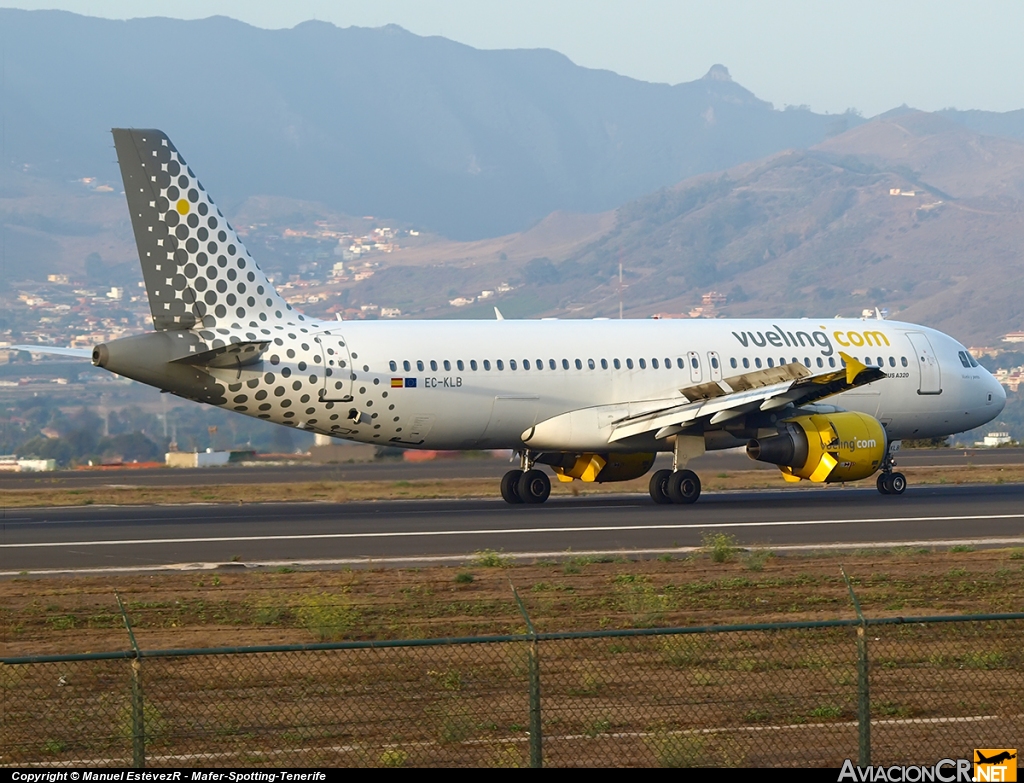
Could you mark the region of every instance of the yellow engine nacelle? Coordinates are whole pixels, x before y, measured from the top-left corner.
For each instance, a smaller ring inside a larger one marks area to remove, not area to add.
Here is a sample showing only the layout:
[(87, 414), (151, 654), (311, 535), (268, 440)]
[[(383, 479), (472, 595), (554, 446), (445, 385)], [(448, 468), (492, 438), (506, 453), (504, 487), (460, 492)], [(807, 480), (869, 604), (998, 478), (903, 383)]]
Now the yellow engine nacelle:
[(604, 454), (584, 453), (586, 454), (564, 454), (560, 462), (551, 465), (559, 481), (569, 482), (576, 478), (586, 482), (613, 482), (630, 480), (642, 476), (649, 471), (654, 463), (655, 453), (623, 454), (618, 453)]
[(800, 416), (780, 423), (778, 435), (749, 441), (746, 453), (753, 459), (778, 465), (788, 481), (804, 479), (816, 482), (836, 482), (853, 481), (869, 477), (881, 467), (888, 446), (886, 433), (880, 422), (870, 415), (855, 412)]

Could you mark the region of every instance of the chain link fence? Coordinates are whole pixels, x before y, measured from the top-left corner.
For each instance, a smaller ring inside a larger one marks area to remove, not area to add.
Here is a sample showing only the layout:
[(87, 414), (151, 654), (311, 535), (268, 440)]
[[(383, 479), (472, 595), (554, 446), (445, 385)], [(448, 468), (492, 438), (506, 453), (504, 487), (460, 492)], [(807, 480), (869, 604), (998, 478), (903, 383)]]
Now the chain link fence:
[(164, 650), (4, 659), (1, 667), (0, 763), (7, 765), (96, 766), (584, 766), (840, 766), (846, 757), (877, 764), (912, 763), (968, 755), (975, 746), (1016, 746), (1024, 731), (1024, 615), (894, 618), (694, 628), (681, 628), (203, 650)]

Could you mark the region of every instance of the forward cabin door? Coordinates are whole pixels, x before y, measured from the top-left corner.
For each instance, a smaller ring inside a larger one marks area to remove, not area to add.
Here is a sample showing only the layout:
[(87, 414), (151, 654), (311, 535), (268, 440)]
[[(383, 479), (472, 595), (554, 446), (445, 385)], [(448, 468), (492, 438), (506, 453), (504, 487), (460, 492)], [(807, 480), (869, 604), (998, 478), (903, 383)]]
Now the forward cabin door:
[(918, 393), (922, 395), (936, 395), (942, 393), (940, 366), (929, 340), (924, 333), (914, 332), (908, 332), (907, 336), (914, 349), (920, 372), (920, 381)]
[(319, 366), (323, 376), (323, 382), (320, 392), (320, 401), (348, 402), (352, 400), (352, 377), (354, 369), (351, 364), (351, 357), (347, 343), (340, 331), (329, 330), (315, 334), (314, 339), (318, 346)]

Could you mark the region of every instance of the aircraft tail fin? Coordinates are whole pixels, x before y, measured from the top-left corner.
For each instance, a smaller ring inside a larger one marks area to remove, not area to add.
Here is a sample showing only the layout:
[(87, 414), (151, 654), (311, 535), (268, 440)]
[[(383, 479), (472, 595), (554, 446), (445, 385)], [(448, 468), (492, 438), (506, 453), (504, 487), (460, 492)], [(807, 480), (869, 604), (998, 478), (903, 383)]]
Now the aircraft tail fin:
[(155, 328), (159, 330), (230, 328), (234, 332), (265, 328), (268, 323), (306, 319), (283, 301), (245, 248), (235, 232), (164, 132), (153, 129), (112, 129), (113, 136)]

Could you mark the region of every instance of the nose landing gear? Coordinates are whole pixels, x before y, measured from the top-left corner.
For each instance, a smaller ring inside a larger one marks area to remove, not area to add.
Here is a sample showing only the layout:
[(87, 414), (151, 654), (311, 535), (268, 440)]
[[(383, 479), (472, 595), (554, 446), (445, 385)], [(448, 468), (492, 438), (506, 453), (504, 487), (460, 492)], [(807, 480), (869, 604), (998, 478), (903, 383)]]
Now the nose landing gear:
[(876, 487), (880, 494), (887, 495), (902, 495), (906, 489), (907, 485), (907, 481), (905, 475), (899, 472), (894, 472), (893, 469), (896, 464), (892, 451), (887, 451), (882, 465), (881, 472), (876, 481)]

